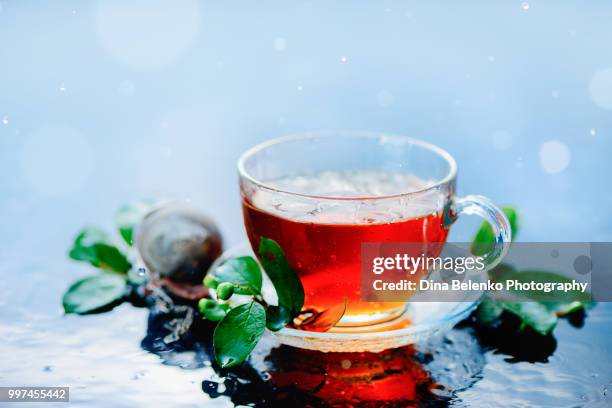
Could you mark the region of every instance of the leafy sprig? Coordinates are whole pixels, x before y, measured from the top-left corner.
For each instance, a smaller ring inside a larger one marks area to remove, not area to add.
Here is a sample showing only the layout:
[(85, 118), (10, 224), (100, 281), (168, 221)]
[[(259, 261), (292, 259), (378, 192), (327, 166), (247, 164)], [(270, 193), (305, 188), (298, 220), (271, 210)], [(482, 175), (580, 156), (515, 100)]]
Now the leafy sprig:
[(121, 246), (105, 231), (97, 227), (86, 227), (78, 233), (69, 252), (69, 257), (76, 261), (87, 262), (99, 270), (97, 274), (82, 278), (73, 283), (64, 294), (62, 301), (65, 313), (86, 314), (108, 309), (121, 303), (127, 291), (127, 284), (132, 279), (129, 273), (133, 268), (133, 263), (129, 260), (135, 227), (139, 224), (150, 205), (146, 203), (134, 203), (122, 207), (118, 212), (116, 218), (117, 230), (126, 245)]
[[(214, 353), (216, 360), (223, 369), (239, 365), (247, 358), (261, 338), (266, 328), (272, 331), (277, 331), (283, 328), (301, 313), (304, 301), (304, 290), (299, 278), (287, 260), (280, 246), (273, 240), (261, 236), (258, 252), (260, 261), (275, 289), (279, 305), (269, 305), (261, 295), (262, 281), (262, 272), (258, 262), (254, 258), (247, 256), (228, 259), (208, 274), (204, 280), (205, 285), (216, 291), (217, 301), (207, 298), (199, 300), (199, 309), (205, 319), (219, 322), (213, 334)], [(231, 309), (229, 301), (234, 294), (248, 296), (249, 300)]]

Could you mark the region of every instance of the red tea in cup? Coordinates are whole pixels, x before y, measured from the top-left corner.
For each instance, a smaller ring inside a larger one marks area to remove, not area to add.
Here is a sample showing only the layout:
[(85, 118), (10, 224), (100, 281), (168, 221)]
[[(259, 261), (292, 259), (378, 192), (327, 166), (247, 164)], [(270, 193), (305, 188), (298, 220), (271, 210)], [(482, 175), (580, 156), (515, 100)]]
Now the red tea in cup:
[[(320, 202), (313, 206), (293, 197), (280, 197), (260, 191), (244, 196), (242, 201), (244, 218), (247, 234), (254, 249), (258, 248), (260, 237), (272, 238), (280, 245), (302, 282), (305, 292), (305, 308), (321, 312), (331, 308), (346, 298), (348, 302), (343, 322), (358, 323), (363, 316), (369, 323), (376, 317), (390, 316), (390, 312), (402, 310), (403, 303), (393, 302), (364, 302), (361, 295), (361, 267), (360, 260), (361, 242), (444, 242), (449, 230), (443, 227), (442, 212), (426, 213), (430, 206), (420, 209), (397, 200), (374, 203), (364, 202), (356, 206), (352, 200), (330, 203)], [(269, 184), (281, 188), (292, 188), (350, 198), (362, 194), (378, 194), (399, 189), (403, 191), (423, 188), (427, 183), (411, 175), (387, 174), (379, 172), (363, 172), (341, 173), (327, 172), (313, 176), (281, 179)]]

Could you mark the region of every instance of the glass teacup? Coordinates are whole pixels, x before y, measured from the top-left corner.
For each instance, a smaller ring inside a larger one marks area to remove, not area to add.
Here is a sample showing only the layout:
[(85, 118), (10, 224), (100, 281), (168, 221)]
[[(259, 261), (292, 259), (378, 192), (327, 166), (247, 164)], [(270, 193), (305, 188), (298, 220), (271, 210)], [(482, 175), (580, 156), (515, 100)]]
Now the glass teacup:
[(256, 253), (261, 237), (273, 239), (280, 245), (301, 280), (305, 290), (305, 309), (324, 311), (346, 301), (348, 306), (338, 326), (362, 326), (389, 320), (403, 313), (405, 302), (367, 302), (361, 295), (361, 271), (360, 258), (361, 244), (365, 242), (394, 243), (400, 242), (423, 243), (424, 251), (436, 252), (445, 242), (451, 225), (460, 213), (479, 215), (491, 224), (497, 243), (485, 258), (489, 267), (495, 266), (505, 251), (505, 243), (510, 241), (510, 228), (504, 213), (489, 200), (480, 196), (455, 197), (456, 161), (444, 150), (423, 141), (401, 136), (354, 132), (326, 132), (295, 135), (267, 141), (248, 150), (239, 160), (240, 185), (245, 226), (250, 243)]

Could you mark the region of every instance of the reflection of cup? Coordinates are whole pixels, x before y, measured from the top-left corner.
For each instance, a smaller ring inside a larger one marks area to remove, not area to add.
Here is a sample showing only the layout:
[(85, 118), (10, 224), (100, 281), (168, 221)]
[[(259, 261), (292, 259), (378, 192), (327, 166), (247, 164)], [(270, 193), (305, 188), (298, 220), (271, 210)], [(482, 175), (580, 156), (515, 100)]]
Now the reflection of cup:
[(427, 371), (415, 356), (415, 350), (411, 346), (375, 353), (325, 353), (282, 346), (272, 350), (266, 361), (271, 383), (278, 391), (274, 394), (275, 401), (283, 402), (287, 405), (300, 405), (307, 401), (309, 406), (378, 406), (382, 404), (386, 406), (412, 406), (435, 397), (429, 392), (437, 386)]
[(342, 303), (344, 298), (348, 299), (347, 310), (339, 325), (365, 325), (390, 319), (402, 312), (404, 304), (399, 302), (368, 302), (362, 300), (360, 285), (360, 247), (363, 242), (422, 242), (425, 253), (432, 253), (432, 244), (445, 242), (450, 226), (459, 213), (476, 214), (490, 222), (498, 243), (484, 259), (490, 265), (497, 263), (505, 250), (503, 243), (510, 241), (510, 229), (505, 215), (485, 197), (476, 196), (455, 199), (456, 162), (446, 151), (425, 142), (405, 137), (353, 132), (333, 132), (296, 135), (269, 141), (248, 150), (239, 160), (240, 181), (244, 219), (249, 240), (256, 252), (261, 237), (271, 238), (279, 244), (302, 281), (305, 291), (305, 308), (322, 311)]

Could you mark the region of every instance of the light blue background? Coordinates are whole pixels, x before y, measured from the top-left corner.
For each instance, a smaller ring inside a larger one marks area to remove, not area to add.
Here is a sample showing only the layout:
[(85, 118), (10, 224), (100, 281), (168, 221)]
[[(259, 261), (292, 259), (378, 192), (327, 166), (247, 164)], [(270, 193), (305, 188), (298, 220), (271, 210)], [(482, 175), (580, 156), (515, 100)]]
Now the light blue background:
[[(237, 198), (235, 160), (245, 148), (271, 137), (308, 130), (335, 129), (372, 130), (404, 134), (428, 140), (452, 152), (459, 164), (459, 193), (483, 193), (498, 202), (516, 204), (524, 216), (523, 240), (611, 240), (611, 185), (612, 111), (596, 105), (589, 88), (595, 74), (612, 66), (610, 50), (612, 3), (531, 1), (528, 9), (518, 1), (467, 4), (418, 2), (236, 2), (139, 2), (149, 6), (137, 9), (138, 2), (44, 2), (3, 0), (0, 16), (0, 206), (3, 232), (1, 254), (5, 257), (25, 251), (23, 245), (64, 251), (76, 229), (86, 222), (111, 223), (114, 210), (124, 202), (145, 197), (189, 197), (218, 220), (231, 243), (243, 238)], [(564, 171), (550, 175), (543, 170), (538, 156), (541, 144), (552, 139), (567, 145), (572, 157)], [(612, 77), (608, 76), (603, 92), (612, 92)], [(502, 132), (501, 146), (506, 150), (496, 149), (496, 132)], [(67, 127), (77, 135), (63, 137)]]
[[(90, 267), (70, 262), (65, 255), (77, 230), (87, 223), (112, 228), (115, 210), (124, 203), (144, 198), (189, 198), (217, 220), (230, 246), (244, 239), (234, 163), (243, 150), (270, 137), (310, 130), (351, 129), (397, 133), (424, 139), (447, 149), (459, 162), (459, 194), (479, 193), (518, 207), (522, 216), (522, 241), (612, 241), (612, 27), (611, 1), (483, 1), (461, 2), (394, 1), (239, 1), (44, 1), (0, 0), (0, 337), (7, 340), (0, 378), (24, 382), (92, 383), (98, 398), (108, 398), (121, 389), (137, 389), (138, 367), (147, 366), (148, 385), (142, 402), (153, 392), (174, 388), (173, 398), (198, 390), (199, 372), (172, 371), (138, 348), (147, 312), (123, 306), (112, 314), (86, 318), (62, 317), (60, 296), (71, 281), (92, 271)], [(597, 337), (588, 345), (594, 356), (605, 355), (609, 338)], [(454, 232), (456, 240), (468, 239), (475, 222), (462, 221)], [(569, 337), (553, 364), (563, 364), (563, 355), (578, 356)], [(551, 141), (568, 149), (570, 157), (540, 149)], [(562, 371), (557, 366), (524, 367), (547, 370), (551, 379)], [(503, 356), (488, 356), (506, 370)], [(495, 399), (497, 394), (475, 390), (480, 396)], [(579, 335), (564, 325), (565, 336)], [(588, 322), (608, 326), (602, 318)], [(53, 365), (54, 377), (42, 366)]]

